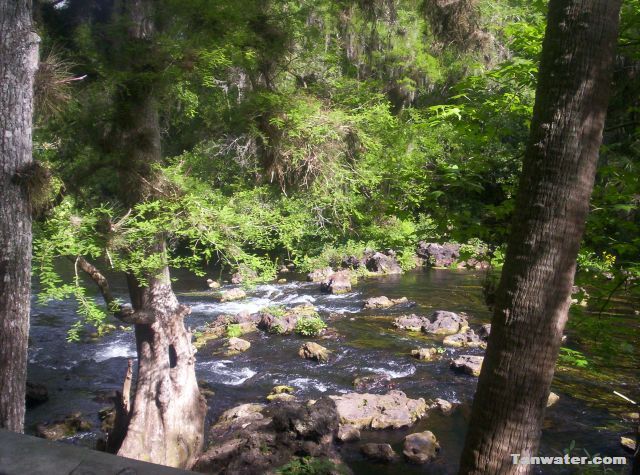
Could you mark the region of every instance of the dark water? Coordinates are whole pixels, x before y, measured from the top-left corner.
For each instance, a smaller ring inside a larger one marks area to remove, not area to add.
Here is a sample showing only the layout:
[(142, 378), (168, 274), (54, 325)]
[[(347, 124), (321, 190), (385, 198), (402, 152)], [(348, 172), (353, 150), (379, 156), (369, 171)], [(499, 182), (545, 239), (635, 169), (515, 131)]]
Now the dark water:
[[(410, 397), (443, 398), (461, 405), (449, 416), (433, 413), (410, 429), (391, 431), (363, 432), (363, 442), (373, 441), (390, 443), (400, 454), (405, 434), (430, 429), (443, 447), (437, 461), (424, 466), (399, 463), (389, 465), (373, 464), (363, 460), (358, 451), (359, 443), (347, 444), (342, 449), (343, 457), (357, 474), (395, 474), (400, 470), (407, 474), (448, 474), (456, 472), (476, 381), (473, 377), (455, 374), (449, 369), (448, 360), (458, 354), (481, 354), (481, 350), (448, 349), (444, 358), (437, 362), (420, 362), (408, 356), (410, 350), (428, 343), (440, 343), (425, 336), (396, 330), (391, 324), (395, 316), (405, 313), (427, 314), (436, 309), (467, 312), (473, 327), (489, 321), (490, 315), (483, 303), (478, 273), (471, 271), (429, 270), (361, 281), (350, 294), (329, 297), (320, 293), (318, 284), (295, 282), (279, 285), (262, 285), (251, 291), (248, 300), (219, 304), (204, 290), (203, 279), (180, 273), (175, 287), (181, 302), (191, 305), (193, 311), (186, 324), (195, 329), (222, 313), (252, 312), (273, 304), (291, 305), (310, 302), (341, 336), (336, 340), (321, 340), (321, 344), (333, 351), (335, 356), (328, 364), (319, 364), (298, 358), (297, 351), (303, 339), (296, 336), (273, 336), (258, 332), (244, 336), (253, 346), (245, 353), (231, 357), (223, 356), (210, 347), (201, 349), (197, 355), (197, 377), (209, 383), (216, 394), (210, 401), (208, 421), (212, 423), (223, 410), (245, 402), (263, 402), (274, 385), (285, 384), (296, 388), (298, 397), (310, 398), (353, 391), (353, 378), (360, 375), (383, 374), (390, 378), (392, 387), (406, 392)], [(70, 302), (52, 302), (45, 306), (33, 305), (32, 317), (29, 380), (48, 385), (51, 400), (27, 413), (27, 430), (42, 421), (54, 420), (77, 410), (94, 423), (96, 431), (71, 438), (70, 442), (91, 446), (99, 436), (97, 412), (108, 404), (107, 397), (121, 386), (128, 358), (135, 356), (133, 332), (117, 331), (97, 342), (72, 344), (66, 342), (66, 332), (75, 318), (75, 305)], [(553, 388), (562, 398), (547, 413), (541, 451), (542, 455), (557, 455), (575, 441), (575, 447), (610, 456), (626, 455), (619, 445), (619, 435), (632, 429), (619, 416), (625, 405), (612, 409), (593, 400), (594, 390), (609, 392), (617, 389), (637, 398), (640, 391), (633, 374), (621, 370), (611, 388), (598, 379), (582, 378), (574, 373), (559, 373)], [(384, 312), (361, 311), (364, 299), (380, 295), (395, 298), (405, 296), (418, 304), (415, 308)], [(631, 316), (618, 315), (627, 325), (626, 338), (635, 346), (639, 328)], [(124, 293), (123, 283), (115, 281), (115, 291)], [(561, 473), (546, 467), (538, 473)], [(387, 387), (372, 392), (386, 392)]]

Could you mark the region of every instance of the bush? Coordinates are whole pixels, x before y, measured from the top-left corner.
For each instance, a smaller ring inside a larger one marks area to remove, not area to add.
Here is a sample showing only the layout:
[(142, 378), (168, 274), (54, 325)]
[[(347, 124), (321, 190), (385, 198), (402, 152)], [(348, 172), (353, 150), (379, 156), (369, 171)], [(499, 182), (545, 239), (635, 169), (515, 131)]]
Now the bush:
[(235, 337), (239, 337), (243, 335), (242, 327), (238, 324), (230, 324), (227, 326), (226, 333), (227, 337), (230, 338)]
[(315, 316), (313, 317), (302, 317), (296, 322), (295, 332), (304, 336), (317, 336), (327, 327), (326, 323), (319, 317)]

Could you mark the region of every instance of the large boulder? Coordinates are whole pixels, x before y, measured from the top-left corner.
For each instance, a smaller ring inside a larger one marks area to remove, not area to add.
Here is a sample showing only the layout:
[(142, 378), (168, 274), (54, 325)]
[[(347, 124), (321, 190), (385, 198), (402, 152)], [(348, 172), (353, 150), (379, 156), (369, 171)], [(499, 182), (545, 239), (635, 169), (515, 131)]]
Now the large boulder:
[(298, 353), (300, 357), (321, 362), (327, 361), (330, 353), (328, 349), (314, 342), (305, 342), (300, 348)]
[(467, 374), (474, 376), (479, 376), (482, 368), (483, 356), (463, 355), (451, 361), (451, 368), (455, 371)]
[(416, 252), (417, 255), (424, 260), (425, 264), (436, 267), (449, 267), (457, 263), (460, 256), (460, 244), (446, 244), (428, 243), (422, 240), (418, 245)]
[(377, 252), (366, 260), (366, 266), (369, 271), (381, 274), (400, 274), (404, 272), (393, 255), (387, 255)]
[(399, 317), (394, 320), (393, 325), (400, 329), (412, 331), (421, 331), (423, 327), (431, 323), (427, 317), (423, 317), (413, 314), (409, 315), (404, 315)]
[(358, 440), (362, 437), (359, 429), (351, 425), (347, 424), (345, 425), (340, 425), (338, 431), (336, 438), (342, 442), (350, 442)]
[(434, 459), (440, 449), (440, 446), (434, 434), (428, 430), (420, 433), (409, 434), (405, 439), (403, 449), (403, 454), (412, 462), (422, 464)]
[(405, 393), (395, 390), (383, 395), (364, 393), (349, 393), (337, 396), (329, 396), (335, 403), (341, 424), (348, 424), (360, 429), (385, 429), (405, 427), (410, 425), (426, 415), (428, 407), (424, 399), (412, 399), (407, 397)]
[(307, 281), (319, 283), (325, 281), (335, 271), (330, 267), (323, 268), (317, 269), (307, 274)]
[(402, 297), (397, 299), (390, 299), (385, 296), (381, 296), (379, 297), (373, 297), (366, 300), (364, 304), (364, 309), (386, 309), (394, 306), (401, 305), (410, 305), (410, 303), (406, 297)]
[(361, 446), (360, 449), (361, 452), (367, 459), (378, 462), (390, 462), (396, 459), (397, 455), (393, 449), (389, 444), (377, 443), (366, 443)]
[(275, 473), (276, 469), (291, 461), (296, 456), (325, 458), (337, 465), (341, 463), (332, 441), (338, 432), (338, 417), (334, 401), (323, 397), (314, 404), (306, 404), (295, 402), (280, 402), (268, 405), (246, 404), (225, 412), (209, 432), (210, 447), (199, 458), (193, 469), (199, 472), (210, 473), (223, 473), (227, 475), (255, 475), (267, 473)]
[(221, 302), (226, 302), (238, 300), (245, 298), (247, 295), (243, 289), (239, 288), (233, 288), (231, 289), (222, 291), (217, 295), (217, 299)]
[(486, 348), (486, 342), (481, 339), (472, 329), (468, 329), (464, 332), (451, 335), (445, 337), (443, 341), (443, 345), (452, 347), (461, 348)]
[(328, 276), (327, 279), (322, 282), (320, 290), (323, 292), (333, 294), (343, 294), (351, 291), (351, 280), (352, 278), (350, 270), (340, 270)]
[(439, 310), (432, 314), (429, 319), (429, 323), (423, 326), (422, 330), (426, 333), (441, 335), (450, 335), (466, 331), (469, 327), (468, 322), (464, 316), (452, 312)]

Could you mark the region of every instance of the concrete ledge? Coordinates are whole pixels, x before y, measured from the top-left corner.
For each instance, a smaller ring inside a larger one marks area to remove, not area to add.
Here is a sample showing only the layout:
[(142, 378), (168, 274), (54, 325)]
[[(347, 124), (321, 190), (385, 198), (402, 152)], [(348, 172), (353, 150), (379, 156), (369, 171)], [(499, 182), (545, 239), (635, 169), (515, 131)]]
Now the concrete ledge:
[(171, 468), (155, 464), (143, 462), (85, 448), (15, 433), (0, 429), (0, 475), (68, 475), (170, 475), (193, 474), (194, 472)]

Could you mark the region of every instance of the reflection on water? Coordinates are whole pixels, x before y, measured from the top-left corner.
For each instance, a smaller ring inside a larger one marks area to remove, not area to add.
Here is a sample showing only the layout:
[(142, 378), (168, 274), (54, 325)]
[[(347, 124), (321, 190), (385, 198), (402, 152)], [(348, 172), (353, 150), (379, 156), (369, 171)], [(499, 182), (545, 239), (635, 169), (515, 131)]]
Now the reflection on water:
[[(391, 324), (395, 316), (404, 313), (429, 314), (432, 310), (442, 309), (469, 313), (472, 327), (489, 321), (491, 316), (483, 304), (479, 273), (467, 271), (433, 270), (361, 281), (351, 293), (336, 296), (320, 294), (318, 284), (291, 282), (280, 285), (262, 285), (251, 291), (247, 299), (238, 302), (216, 303), (202, 279), (180, 274), (176, 286), (180, 300), (193, 308), (185, 323), (195, 330), (222, 313), (256, 312), (269, 305), (291, 305), (311, 302), (338, 333), (339, 338), (320, 341), (334, 354), (329, 363), (319, 364), (298, 358), (297, 351), (303, 339), (296, 336), (269, 336), (259, 332), (243, 336), (252, 343), (248, 352), (232, 357), (222, 356), (210, 347), (198, 350), (196, 368), (199, 380), (208, 382), (216, 394), (210, 401), (208, 421), (213, 421), (222, 411), (240, 403), (263, 401), (274, 385), (291, 385), (300, 397), (313, 398), (352, 391), (354, 377), (383, 374), (389, 381), (371, 390), (384, 393), (390, 387), (404, 391), (411, 397), (442, 398), (462, 404), (449, 416), (433, 414), (410, 429), (364, 433), (363, 441), (390, 442), (399, 453), (406, 433), (429, 429), (435, 433), (442, 446), (441, 456), (432, 464), (420, 467), (401, 463), (402, 471), (408, 474), (455, 473), (469, 414), (469, 406), (475, 387), (475, 378), (452, 373), (448, 366), (449, 359), (459, 354), (481, 354), (480, 350), (447, 349), (439, 362), (421, 362), (408, 356), (411, 349), (428, 344), (440, 345), (440, 338), (397, 330)], [(80, 410), (98, 426), (97, 411), (106, 405), (109, 392), (120, 388), (129, 357), (136, 357), (133, 332), (115, 332), (94, 343), (67, 344), (66, 331), (75, 318), (75, 307), (69, 302), (53, 302), (47, 306), (33, 305), (30, 354), (29, 379), (48, 385), (51, 400), (27, 413), (28, 429), (38, 422), (55, 419)], [(579, 396), (589, 391), (589, 382), (581, 378), (566, 385), (560, 373), (556, 386), (563, 389), (560, 402), (548, 411), (542, 446), (545, 455), (560, 452), (573, 441), (591, 453), (621, 455), (617, 432), (605, 429), (618, 424), (619, 418), (603, 407), (585, 403)], [(373, 465), (361, 459), (357, 444), (346, 444), (341, 451), (356, 473), (396, 474), (400, 466)], [(414, 308), (375, 312), (361, 310), (366, 298), (381, 295), (391, 298), (407, 297), (418, 304)], [(77, 438), (72, 442), (92, 445), (98, 432)], [(123, 283), (115, 281), (116, 292), (124, 293)], [(637, 397), (637, 383), (628, 388)], [(626, 325), (635, 325), (630, 317)]]

